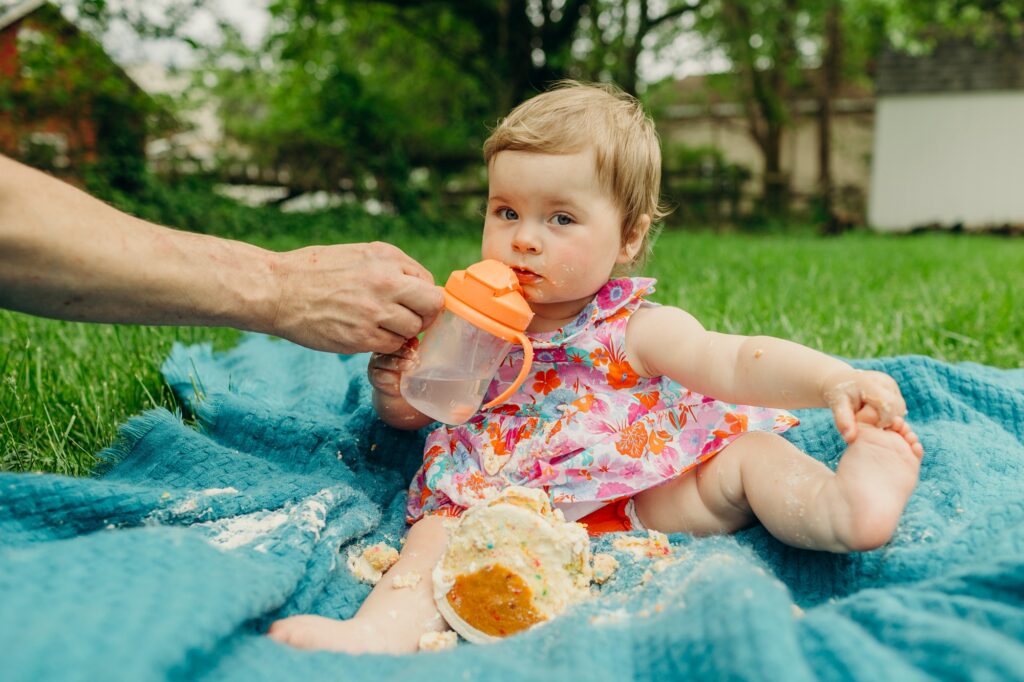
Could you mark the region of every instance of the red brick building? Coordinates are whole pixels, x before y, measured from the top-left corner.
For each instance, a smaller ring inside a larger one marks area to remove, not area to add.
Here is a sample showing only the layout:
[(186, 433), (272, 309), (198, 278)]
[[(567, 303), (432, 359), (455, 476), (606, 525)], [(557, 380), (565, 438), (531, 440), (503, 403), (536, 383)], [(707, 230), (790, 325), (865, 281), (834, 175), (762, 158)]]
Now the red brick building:
[(147, 99), (134, 82), (106, 54), (98, 43), (63, 17), (59, 9), (44, 0), (29, 0), (15, 3), (0, 3), (0, 152), (59, 175), (74, 179), (80, 178), (83, 169), (112, 155), (136, 157), (141, 163), (145, 133), (145, 113), (139, 105)]

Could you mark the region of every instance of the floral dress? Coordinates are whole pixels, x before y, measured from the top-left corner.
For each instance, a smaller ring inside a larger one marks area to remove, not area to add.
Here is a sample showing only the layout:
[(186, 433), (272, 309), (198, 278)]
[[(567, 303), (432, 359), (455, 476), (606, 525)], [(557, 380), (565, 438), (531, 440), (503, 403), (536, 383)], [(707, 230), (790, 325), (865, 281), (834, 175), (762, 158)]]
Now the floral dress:
[[(644, 278), (611, 279), (572, 323), (552, 333), (530, 335), (535, 350), (531, 376), (505, 403), (480, 411), (464, 425), (440, 426), (427, 437), (423, 464), (411, 484), (406, 512), (411, 523), (429, 514), (453, 515), (511, 485), (545, 489), (559, 507), (586, 506), (593, 509), (669, 481), (718, 453), (736, 437), (748, 431), (785, 431), (799, 421), (784, 410), (730, 404), (691, 391), (665, 376), (641, 378), (625, 359), (625, 339), (628, 320), (654, 290), (655, 280)], [(485, 402), (500, 394), (517, 376), (524, 358), (521, 347), (509, 353), (487, 391)]]

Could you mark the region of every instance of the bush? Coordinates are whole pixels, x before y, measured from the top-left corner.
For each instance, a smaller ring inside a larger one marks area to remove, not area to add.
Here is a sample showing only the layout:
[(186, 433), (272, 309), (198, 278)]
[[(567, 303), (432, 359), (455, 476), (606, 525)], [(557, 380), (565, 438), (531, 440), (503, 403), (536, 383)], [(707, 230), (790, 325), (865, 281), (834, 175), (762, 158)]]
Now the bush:
[(172, 180), (160, 178), (148, 172), (142, 175), (133, 192), (126, 192), (111, 183), (99, 167), (95, 167), (85, 176), (88, 191), (130, 214), (151, 222), (190, 231), (258, 242), (276, 241), (283, 237), (289, 242), (306, 244), (380, 240), (395, 241), (407, 235), (454, 235), (470, 233), (479, 229), (479, 221), (466, 218), (441, 221), (422, 212), (402, 215), (371, 215), (362, 206), (353, 204), (307, 213), (285, 213), (274, 207), (250, 207), (217, 193), (212, 179), (200, 176), (184, 176)]

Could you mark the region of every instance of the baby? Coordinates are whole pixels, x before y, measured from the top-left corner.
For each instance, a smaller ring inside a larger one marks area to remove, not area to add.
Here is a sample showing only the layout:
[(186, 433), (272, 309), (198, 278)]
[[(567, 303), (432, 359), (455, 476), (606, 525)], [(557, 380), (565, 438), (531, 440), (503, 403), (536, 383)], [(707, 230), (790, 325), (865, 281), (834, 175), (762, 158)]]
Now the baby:
[[(610, 87), (566, 82), (517, 106), (498, 126), (483, 147), (489, 174), (489, 192), (481, 255), (511, 265), (535, 314), (528, 330), (535, 350), (533, 376), (505, 403), (478, 413), (466, 425), (437, 427), (427, 439), (423, 464), (411, 486), (407, 505), (411, 529), (400, 558), (350, 621), (300, 615), (274, 623), (269, 636), (297, 647), (355, 652), (413, 652), (422, 634), (447, 628), (433, 605), (430, 574), (444, 550), (446, 535), (442, 520), (510, 485), (543, 488), (569, 520), (580, 520), (592, 533), (646, 529), (702, 535), (733, 532), (758, 521), (782, 543), (837, 553), (868, 550), (887, 543), (916, 484), (923, 448), (903, 417), (907, 411), (897, 383), (885, 373), (856, 370), (844, 362), (786, 340), (709, 332), (687, 311), (650, 302), (654, 279), (617, 277), (642, 263), (651, 247), (653, 223), (659, 219), (660, 149), (653, 125), (636, 100)], [(397, 428), (416, 429), (432, 422), (400, 397), (400, 373), (414, 364), (415, 342), (393, 355), (373, 355), (368, 371), (379, 418)], [(778, 435), (798, 423), (785, 409), (829, 406), (847, 447), (835, 472)], [(519, 374), (522, 350), (510, 354), (489, 389), (487, 400), (497, 395)], [(398, 589), (391, 576), (422, 575), (417, 585)]]

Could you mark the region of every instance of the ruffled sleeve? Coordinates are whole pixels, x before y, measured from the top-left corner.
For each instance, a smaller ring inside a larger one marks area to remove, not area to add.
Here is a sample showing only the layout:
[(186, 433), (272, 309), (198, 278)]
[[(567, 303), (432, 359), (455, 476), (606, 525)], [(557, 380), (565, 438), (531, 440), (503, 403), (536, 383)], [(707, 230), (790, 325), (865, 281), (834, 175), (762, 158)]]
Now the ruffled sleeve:
[(562, 328), (553, 332), (538, 334), (528, 334), (535, 350), (556, 348), (565, 345), (594, 325), (620, 314), (631, 313), (642, 305), (644, 299), (655, 291), (656, 279), (636, 277), (638, 278), (622, 278), (609, 280), (597, 293), (592, 302), (587, 305), (573, 321)]

